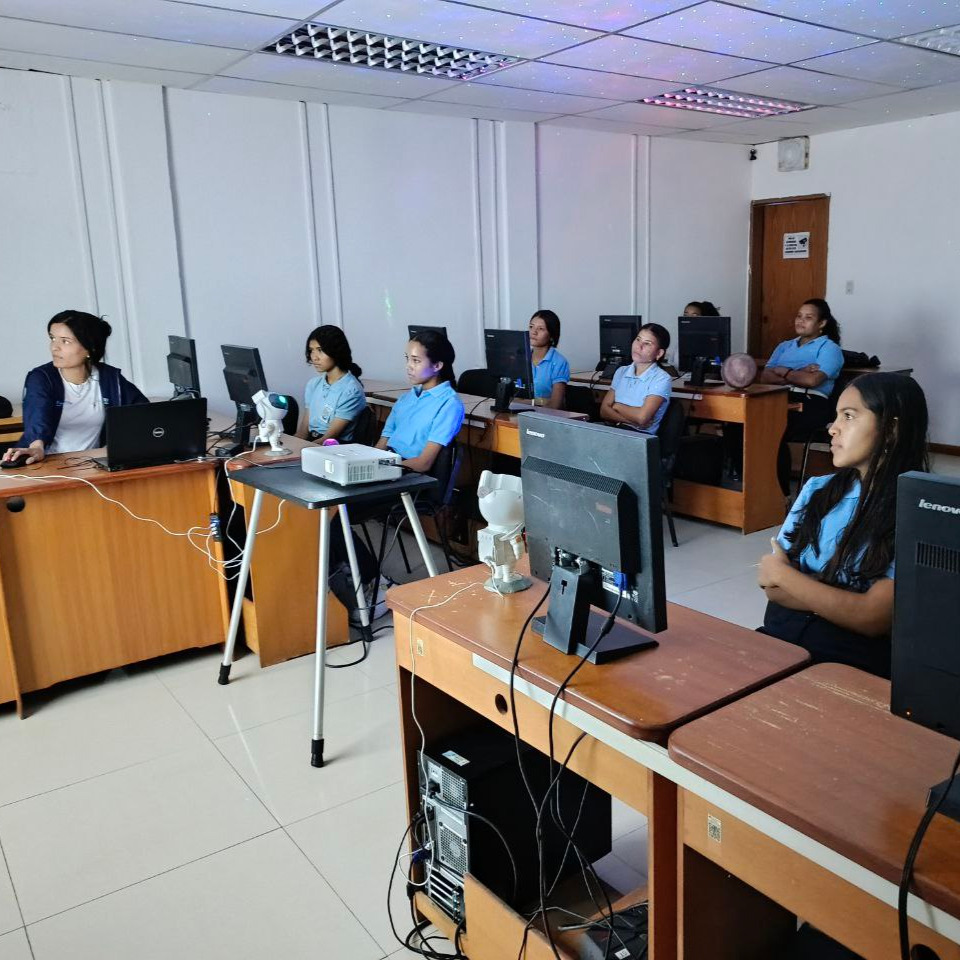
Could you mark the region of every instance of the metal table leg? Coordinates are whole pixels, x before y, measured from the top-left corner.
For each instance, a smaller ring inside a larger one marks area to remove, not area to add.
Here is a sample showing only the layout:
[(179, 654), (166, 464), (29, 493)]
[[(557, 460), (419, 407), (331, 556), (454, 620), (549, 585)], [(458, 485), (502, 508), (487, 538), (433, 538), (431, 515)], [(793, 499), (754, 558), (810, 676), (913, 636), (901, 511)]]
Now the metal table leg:
[(324, 745), (323, 722), (326, 640), (327, 597), (328, 591), (329, 567), (330, 508), (321, 508), (319, 522), (318, 578), (317, 586), (316, 619), (316, 641), (315, 664), (313, 732), (311, 748), (311, 765), (315, 767), (324, 766), (323, 753)]
[(426, 567), (430, 577), (436, 577), (438, 572), (432, 558), (427, 541), (414, 506), (412, 498), (408, 492), (401, 493), (401, 499)]
[(243, 602), (258, 528), (260, 514), (264, 495), (262, 490), (256, 488), (250, 512), (246, 537), (231, 615), (222, 661), (219, 670), (218, 683), (222, 685), (228, 684), (239, 625), (242, 615)]
[(339, 507), (339, 515), (350, 568), (360, 615), (361, 625), (360, 631), (364, 642), (371, 642), (373, 638), (370, 628), (371, 620), (371, 612), (362, 586), (352, 530), (350, 523), (347, 505), (342, 503)]

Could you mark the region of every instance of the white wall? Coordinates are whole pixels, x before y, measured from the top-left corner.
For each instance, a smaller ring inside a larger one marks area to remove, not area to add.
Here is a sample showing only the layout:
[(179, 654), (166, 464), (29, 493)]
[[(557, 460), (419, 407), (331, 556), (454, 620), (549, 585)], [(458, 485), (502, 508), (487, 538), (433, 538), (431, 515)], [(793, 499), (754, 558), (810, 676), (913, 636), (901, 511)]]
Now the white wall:
[[(960, 181), (957, 176), (957, 157), (960, 153), (960, 112), (812, 137), (809, 170), (782, 174), (776, 171), (776, 144), (761, 147), (753, 172), (752, 195), (757, 199), (824, 193), (831, 195), (826, 299), (841, 323), (844, 347), (878, 355), (885, 365), (910, 366), (927, 395), (931, 416), (931, 439), (942, 444), (960, 445), (960, 321), (956, 312), (960, 290), (960, 238), (958, 232)], [(846, 293), (848, 281), (853, 283), (853, 293)]]
[(270, 387), (299, 395), (309, 374), (302, 353), (305, 336), (318, 323), (342, 324), (365, 371), (371, 377), (400, 379), (407, 323), (445, 324), (458, 351), (457, 370), (483, 365), (483, 326), (523, 328), (538, 305), (556, 310), (564, 323), (562, 347), (574, 368), (592, 368), (597, 356), (597, 315), (606, 312), (638, 313), (672, 326), (687, 299), (707, 297), (742, 316), (749, 205), (749, 172), (742, 147), (712, 144), (651, 142), (647, 138), (555, 126), (442, 117), (262, 99), (0, 70), (0, 223), (0, 263), (6, 348), (0, 370), (0, 393), (18, 397), (26, 369), (45, 360), (44, 325), (49, 316), (68, 305), (107, 314), (116, 329), (107, 358), (124, 367), (150, 395), (167, 395), (165, 334), (186, 332), (197, 340), (202, 385), (214, 408), (229, 409), (221, 374), (220, 343), (259, 345)]

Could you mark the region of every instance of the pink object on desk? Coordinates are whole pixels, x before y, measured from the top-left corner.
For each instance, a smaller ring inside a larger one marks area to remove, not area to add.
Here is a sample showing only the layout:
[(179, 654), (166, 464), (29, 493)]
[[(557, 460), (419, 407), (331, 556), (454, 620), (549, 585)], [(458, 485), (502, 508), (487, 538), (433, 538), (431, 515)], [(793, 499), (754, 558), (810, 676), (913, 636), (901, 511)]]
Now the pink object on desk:
[(321, 445), (326, 446), (335, 445), (339, 445), (339, 441), (334, 438), (329, 438), (324, 440)]

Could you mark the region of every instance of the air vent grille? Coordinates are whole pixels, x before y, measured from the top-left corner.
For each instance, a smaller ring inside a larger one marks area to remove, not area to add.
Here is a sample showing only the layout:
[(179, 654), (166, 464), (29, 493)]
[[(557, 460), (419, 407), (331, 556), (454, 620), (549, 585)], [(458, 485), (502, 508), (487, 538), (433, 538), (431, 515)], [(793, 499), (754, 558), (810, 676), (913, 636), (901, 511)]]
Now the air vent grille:
[(946, 546), (919, 541), (916, 545), (916, 562), (918, 566), (939, 570), (952, 574), (960, 575), (960, 551)]
[(623, 481), (537, 458), (532, 456), (526, 458), (523, 465), (525, 470), (531, 471), (578, 486), (589, 488), (615, 497), (625, 485)]
[(397, 37), (343, 27), (310, 22), (263, 48), (263, 52), (307, 58), (323, 62), (464, 80), (473, 79), (518, 62), (520, 58), (445, 44)]

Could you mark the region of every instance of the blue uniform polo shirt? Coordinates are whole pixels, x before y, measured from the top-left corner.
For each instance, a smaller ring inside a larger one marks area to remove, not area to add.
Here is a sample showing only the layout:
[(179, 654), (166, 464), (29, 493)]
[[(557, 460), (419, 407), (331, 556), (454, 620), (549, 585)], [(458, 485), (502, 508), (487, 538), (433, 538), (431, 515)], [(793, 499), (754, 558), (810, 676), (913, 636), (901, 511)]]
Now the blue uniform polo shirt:
[[(823, 571), (835, 553), (841, 539), (856, 510), (861, 492), (860, 481), (856, 480), (852, 487), (822, 520), (818, 539), (819, 555), (812, 545), (808, 545), (799, 557), (800, 570), (806, 574), (817, 575)], [(799, 524), (803, 513), (813, 494), (824, 487), (831, 477), (827, 475), (814, 477), (807, 481), (793, 505), (776, 539), (785, 550), (790, 548), (785, 534), (794, 530)], [(839, 572), (838, 582), (844, 585), (850, 585), (859, 568), (859, 560), (852, 570)], [(895, 564), (891, 563), (886, 575), (893, 580), (895, 573)], [(861, 584), (864, 590), (870, 584)]]
[(630, 363), (619, 368), (614, 374), (610, 388), (615, 392), (615, 401), (628, 406), (641, 407), (648, 396), (658, 396), (664, 398), (652, 420), (641, 432), (655, 434), (667, 408), (671, 395), (671, 376), (654, 363), (638, 375), (634, 364)]
[(319, 375), (308, 382), (305, 388), (305, 404), (309, 411), (309, 430), (321, 434), (325, 433), (334, 419), (343, 419), (351, 422), (337, 438), (343, 442), (349, 442), (353, 436), (356, 418), (367, 406), (366, 399), (361, 384), (352, 373), (347, 372), (339, 380), (332, 384), (328, 382), (326, 374)]
[(464, 418), (464, 408), (462, 402), (449, 381), (445, 381), (428, 390), (418, 386), (399, 398), (390, 413), (381, 435), (389, 440), (388, 446), (407, 460), (420, 455), (428, 442), (435, 442), (445, 447), (457, 436)]
[(839, 345), (824, 334), (800, 346), (799, 338), (783, 341), (776, 347), (767, 363), (769, 367), (783, 366), (793, 370), (802, 368), (815, 362), (827, 378), (821, 385), (815, 388), (810, 388), (809, 392), (819, 394), (826, 398), (830, 397), (836, 384), (836, 380), (844, 364), (843, 354)]
[(534, 393), (535, 398), (550, 398), (554, 383), (568, 383), (570, 379), (570, 368), (567, 359), (554, 348), (550, 347), (541, 362), (533, 365)]

